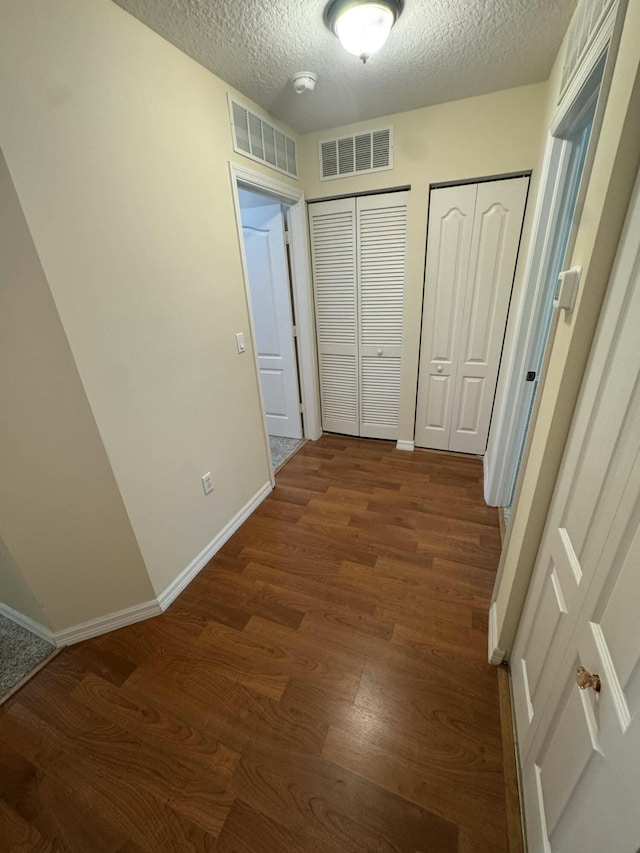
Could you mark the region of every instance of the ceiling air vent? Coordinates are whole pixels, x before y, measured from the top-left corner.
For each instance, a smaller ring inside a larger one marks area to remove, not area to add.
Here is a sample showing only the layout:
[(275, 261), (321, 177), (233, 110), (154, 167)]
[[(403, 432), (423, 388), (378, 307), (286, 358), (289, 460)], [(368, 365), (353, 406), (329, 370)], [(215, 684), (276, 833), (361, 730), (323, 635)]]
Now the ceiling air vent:
[(365, 133), (319, 142), (320, 180), (334, 179), (351, 175), (369, 173), (393, 168), (392, 128), (389, 127)]
[(298, 177), (296, 158), (296, 143), (292, 138), (251, 111), (229, 96), (229, 101), (234, 151), (264, 164), (276, 170), (294, 177)]

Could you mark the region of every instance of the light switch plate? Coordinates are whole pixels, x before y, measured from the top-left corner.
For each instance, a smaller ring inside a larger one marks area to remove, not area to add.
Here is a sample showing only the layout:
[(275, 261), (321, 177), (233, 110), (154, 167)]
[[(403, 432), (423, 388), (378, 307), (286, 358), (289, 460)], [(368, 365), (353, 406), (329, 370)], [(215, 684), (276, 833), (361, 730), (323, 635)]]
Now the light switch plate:
[(559, 274), (554, 301), (555, 306), (565, 310), (569, 313), (573, 311), (577, 295), (580, 279), (581, 271), (581, 267), (572, 267), (571, 269), (563, 271)]
[(244, 333), (240, 332), (236, 334), (237, 349), (239, 354), (246, 353), (246, 345), (245, 347)]

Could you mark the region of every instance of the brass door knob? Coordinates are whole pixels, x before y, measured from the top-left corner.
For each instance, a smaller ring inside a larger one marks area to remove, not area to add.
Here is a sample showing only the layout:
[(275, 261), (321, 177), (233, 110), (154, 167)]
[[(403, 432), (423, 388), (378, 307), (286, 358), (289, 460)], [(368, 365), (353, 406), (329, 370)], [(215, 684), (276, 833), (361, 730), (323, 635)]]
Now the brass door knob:
[(599, 674), (592, 674), (583, 667), (581, 666), (577, 668), (576, 675), (576, 680), (578, 687), (582, 690), (588, 689), (590, 688), (599, 693), (601, 689), (601, 680)]

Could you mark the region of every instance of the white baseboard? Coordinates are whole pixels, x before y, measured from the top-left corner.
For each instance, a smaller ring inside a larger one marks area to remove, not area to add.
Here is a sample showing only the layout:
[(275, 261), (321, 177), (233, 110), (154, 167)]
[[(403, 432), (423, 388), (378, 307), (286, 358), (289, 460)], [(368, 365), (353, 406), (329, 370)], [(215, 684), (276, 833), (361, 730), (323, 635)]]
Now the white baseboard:
[(415, 448), (414, 441), (398, 440), (396, 446), (396, 450), (407, 451), (414, 451)]
[(490, 608), (489, 615), (488, 638), (488, 658), (491, 665), (500, 666), (505, 660), (507, 655), (506, 651), (501, 649), (497, 646), (498, 640), (497, 615), (497, 604), (494, 600)]
[(49, 631), (42, 626), (14, 611), (5, 605), (0, 604), (0, 612), (4, 615), (56, 646), (60, 647), (80, 642), (161, 614), (175, 599), (179, 594), (268, 495), (273, 488), (269, 481), (257, 493), (231, 520), (204, 549), (157, 598), (56, 632)]
[(158, 597), (158, 603), (162, 611), (166, 610), (180, 593), (194, 578), (224, 544), (271, 492), (273, 488), (271, 482), (267, 482), (254, 496), (211, 541), (178, 576)]
[(153, 600), (126, 608), (54, 633), (54, 641), (57, 646), (65, 646), (80, 642), (161, 614), (162, 610), (157, 600)]
[(2, 615), (51, 644), (56, 646), (56, 641), (53, 632), (45, 627), (15, 610), (6, 604), (0, 603), (0, 615)]

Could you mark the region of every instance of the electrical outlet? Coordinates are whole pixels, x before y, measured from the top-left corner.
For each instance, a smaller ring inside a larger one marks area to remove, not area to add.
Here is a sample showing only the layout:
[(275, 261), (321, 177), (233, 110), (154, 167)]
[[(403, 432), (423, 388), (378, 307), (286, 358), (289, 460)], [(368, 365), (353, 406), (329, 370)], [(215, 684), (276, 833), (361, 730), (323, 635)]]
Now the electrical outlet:
[(210, 494), (214, 489), (211, 472), (209, 472), (201, 477), (202, 484), (205, 495)]

